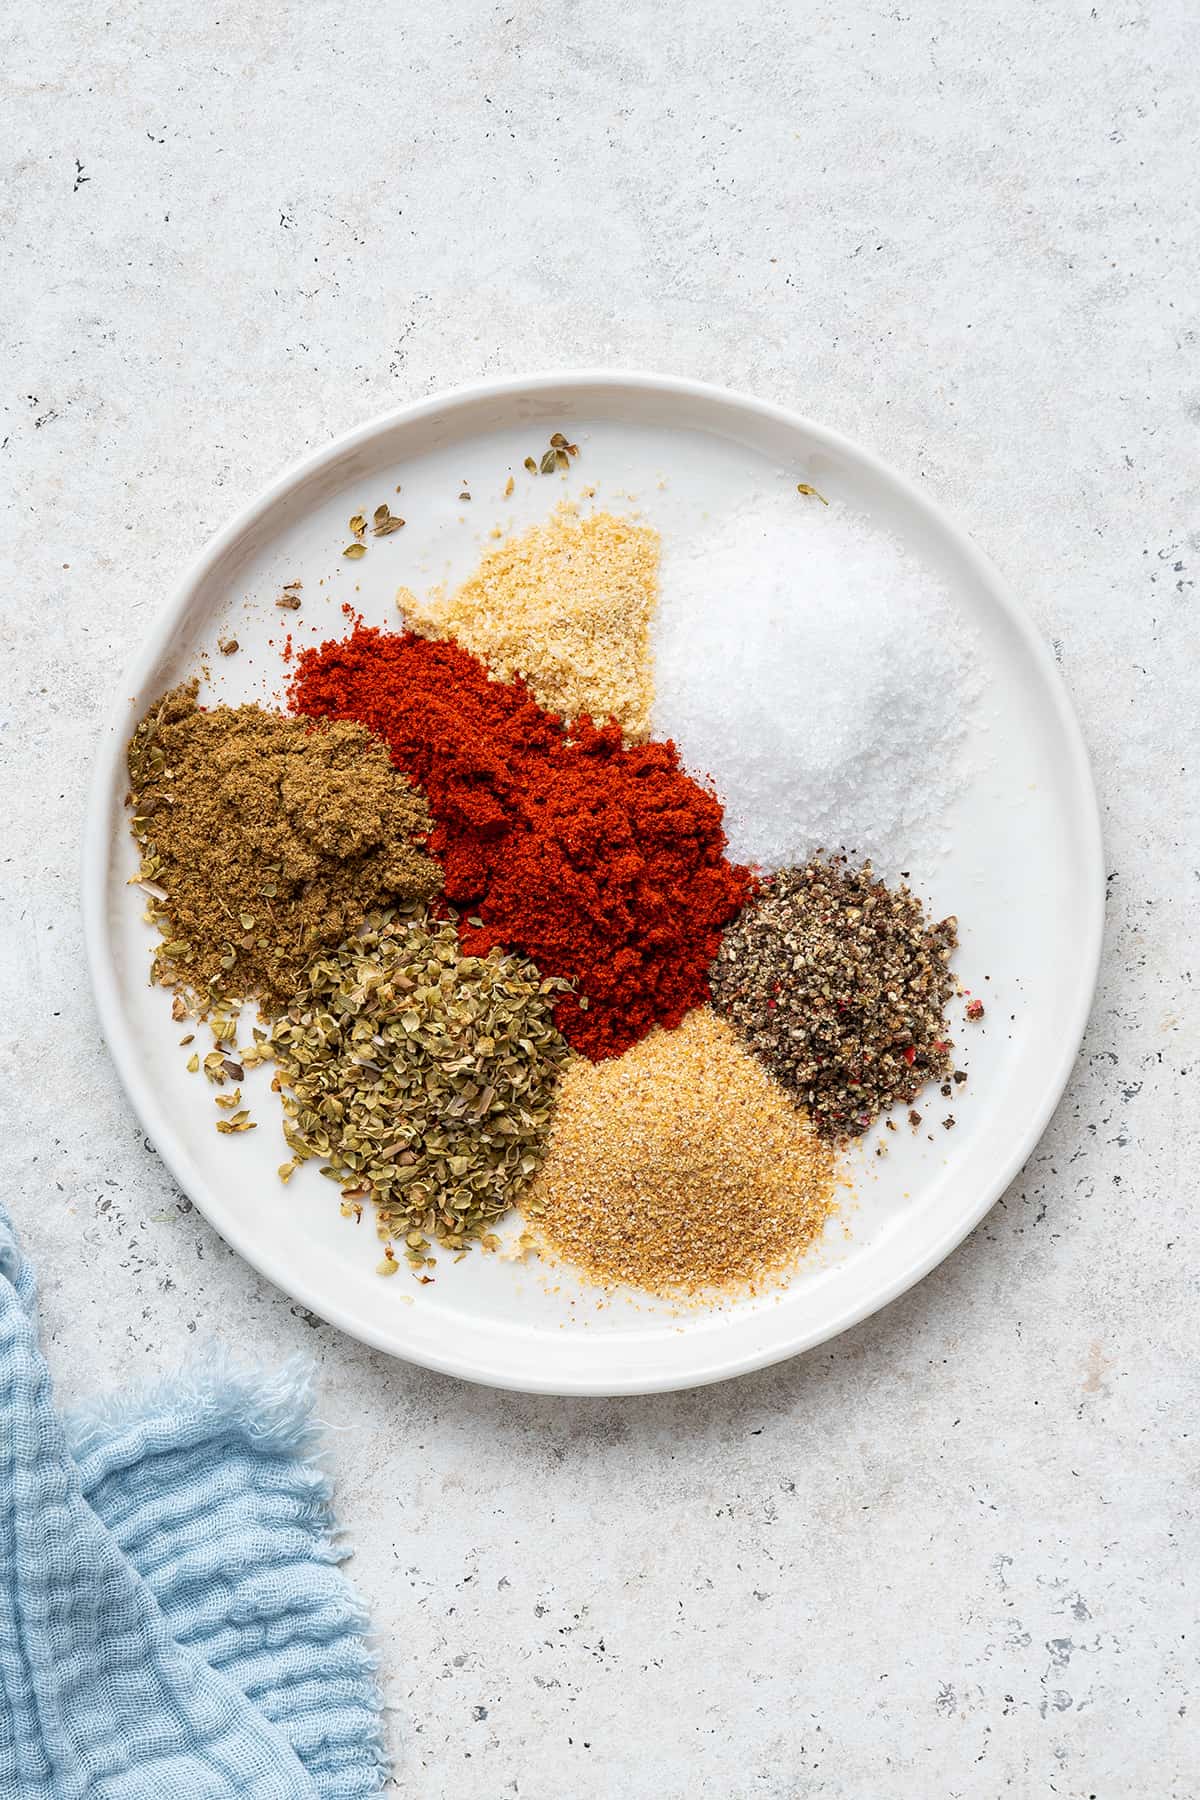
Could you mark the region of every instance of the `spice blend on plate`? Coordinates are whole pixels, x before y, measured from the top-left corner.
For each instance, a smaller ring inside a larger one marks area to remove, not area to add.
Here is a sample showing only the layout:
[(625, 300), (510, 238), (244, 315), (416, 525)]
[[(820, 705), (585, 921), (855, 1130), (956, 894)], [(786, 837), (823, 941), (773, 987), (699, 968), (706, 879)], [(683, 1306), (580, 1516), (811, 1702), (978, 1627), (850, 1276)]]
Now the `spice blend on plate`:
[(268, 1002), (287, 1001), (313, 953), (338, 943), (359, 925), (366, 911), (395, 899), (429, 899), (441, 886), (441, 869), (423, 846), (432, 825), (425, 800), (392, 766), (385, 746), (361, 726), (344, 722), (320, 728), (252, 705), (201, 710), (194, 682), (169, 691), (141, 720), (127, 749), (134, 833), (141, 847), (140, 879), (164, 938), (155, 951), (153, 979), (189, 991), (205, 1004), (218, 995), (256, 995)]
[[(171, 691), (141, 720), (128, 751), (147, 917), (163, 928), (153, 974), (175, 990), (173, 1017), (204, 1016), (215, 1046), (204, 1054), (187, 1031), (188, 1068), (213, 1086), (214, 1129), (230, 1139), (256, 1130), (241, 1084), (272, 1063), (289, 1153), (281, 1180), (311, 1160), (340, 1190), (344, 1215), (374, 1207), (386, 1275), (405, 1264), (425, 1283), (436, 1245), (461, 1255), (516, 1203), (525, 1211), (525, 1240), (596, 1281), (678, 1299), (733, 1296), (782, 1280), (819, 1237), (832, 1211), (837, 1150), (932, 1079), (952, 1097), (946, 1017), (956, 921), (932, 922), (912, 893), (837, 855), (799, 864), (812, 842), (848, 842), (837, 822), (888, 854), (945, 814), (963, 722), (944, 599), (898, 546), (828, 504), (799, 512), (769, 502), (732, 508), (711, 539), (683, 546), (656, 636), (663, 687), (656, 700), (649, 643), (657, 598), (658, 534), (627, 519), (560, 506), (548, 520), (492, 550), (464, 586), (424, 603), (400, 590), (410, 629), (394, 634), (365, 627), (299, 654), (284, 716), (253, 706), (199, 708), (196, 683)], [(650, 717), (677, 721), (696, 779), (672, 742), (648, 740)], [(753, 870), (728, 856), (722, 794)], [(540, 467), (556, 473), (576, 447), (554, 438)], [(253, 998), (262, 1017), (239, 1049), (238, 1017)], [(351, 561), (365, 551), (367, 514), (353, 514)], [(404, 523), (380, 505), (372, 535), (390, 535)], [(798, 565), (793, 531), (818, 535)], [(275, 604), (298, 611), (298, 581)]]
[(748, 1288), (790, 1268), (819, 1235), (832, 1208), (833, 1151), (724, 1021), (706, 1007), (694, 1010), (675, 1031), (656, 1030), (620, 1058), (593, 1065), (578, 1059), (566, 1070), (542, 1169), (521, 1204), (534, 1239), (602, 1285), (623, 1283), (672, 1297)]
[(726, 933), (711, 972), (713, 1002), (787, 1090), (808, 1109), (818, 1133), (835, 1140), (858, 1136), (892, 1105), (911, 1102), (927, 1080), (943, 1081), (950, 1068), (950, 1041), (944, 1010), (957, 985), (948, 963), (958, 939), (953, 916), (934, 924), (907, 886), (890, 887), (875, 878), (869, 863), (854, 869), (842, 858), (815, 858), (802, 868), (782, 870), (764, 884)]

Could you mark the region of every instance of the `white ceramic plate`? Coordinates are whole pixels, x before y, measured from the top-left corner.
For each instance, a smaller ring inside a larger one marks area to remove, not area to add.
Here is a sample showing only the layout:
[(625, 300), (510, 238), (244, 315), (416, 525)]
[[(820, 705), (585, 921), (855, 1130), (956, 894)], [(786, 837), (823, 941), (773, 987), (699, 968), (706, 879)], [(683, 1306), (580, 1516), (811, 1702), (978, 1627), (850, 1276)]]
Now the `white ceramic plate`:
[[(1093, 992), (1101, 940), (1103, 872), (1096, 802), (1080, 734), (1049, 654), (989, 563), (919, 490), (838, 434), (775, 406), (675, 378), (591, 372), (480, 384), (370, 422), (296, 465), (231, 521), (192, 568), (129, 669), (99, 749), (83, 850), (86, 941), (101, 1021), (138, 1117), (181, 1186), (232, 1246), (290, 1295), (351, 1334), (393, 1354), (479, 1382), (535, 1392), (621, 1394), (689, 1386), (739, 1374), (819, 1344), (904, 1292), (952, 1250), (1010, 1182), (1042, 1133), (1074, 1063)], [(783, 478), (807, 481), (883, 523), (940, 573), (978, 638), (988, 689), (967, 746), (976, 772), (949, 822), (950, 849), (938, 869), (911, 873), (938, 916), (953, 909), (961, 923), (960, 973), (988, 998), (987, 1018), (970, 1038), (970, 1075), (952, 1132), (890, 1134), (887, 1160), (872, 1156), (873, 1137), (854, 1152), (855, 1190), (840, 1220), (782, 1293), (696, 1314), (638, 1296), (604, 1301), (562, 1272), (473, 1253), (425, 1287), (375, 1274), (380, 1248), (367, 1219), (357, 1228), (340, 1216), (335, 1193), (310, 1165), (283, 1188), (274, 1171), (285, 1154), (265, 1070), (245, 1084), (260, 1129), (234, 1141), (215, 1133), (211, 1089), (187, 1071), (166, 995), (147, 983), (151, 935), (128, 879), (136, 864), (125, 811), (124, 743), (147, 703), (208, 660), (216, 695), (232, 702), (278, 696), (285, 672), (279, 650), (290, 629), (298, 645), (344, 633), (344, 602), (375, 623), (396, 624), (395, 589), (468, 574), (494, 526), (520, 526), (545, 515), (562, 491), (594, 486), (599, 504), (640, 507), (667, 539), (695, 528), (703, 513)], [(342, 559), (349, 515), (388, 500), (409, 522), (356, 563)], [(528, 478), (521, 463), (562, 427), (582, 448), (565, 482)], [(304, 581), (300, 613), (274, 607), (283, 582)], [(215, 654), (218, 637), (237, 637), (237, 656)]]

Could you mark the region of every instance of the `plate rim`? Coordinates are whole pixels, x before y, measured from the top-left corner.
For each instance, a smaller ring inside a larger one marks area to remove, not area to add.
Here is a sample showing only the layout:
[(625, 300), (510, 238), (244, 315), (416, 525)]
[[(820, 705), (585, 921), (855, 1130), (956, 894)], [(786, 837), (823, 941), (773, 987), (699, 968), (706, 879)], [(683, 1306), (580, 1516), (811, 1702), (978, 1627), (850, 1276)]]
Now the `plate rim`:
[[(86, 800), (80, 862), (85, 955), (100, 1028), (133, 1111), (176, 1184), (229, 1246), (272, 1285), (347, 1335), (398, 1359), (487, 1387), (547, 1395), (612, 1397), (684, 1390), (740, 1376), (791, 1358), (829, 1341), (892, 1303), (943, 1262), (976, 1227), (1018, 1174), (1045, 1131), (1073, 1072), (1094, 1001), (1104, 940), (1105, 867), (1100, 812), (1092, 768), (1073, 702), (1048, 645), (996, 566), (943, 507), (906, 476), (854, 439), (793, 409), (735, 389), (674, 375), (623, 369), (563, 368), (465, 383), (375, 415), (292, 462), (233, 514), (192, 559), (121, 672), (118, 690), (103, 715)], [(974, 1203), (929, 1245), (866, 1295), (848, 1303), (832, 1318), (769, 1345), (722, 1357), (707, 1350), (694, 1370), (581, 1376), (491, 1373), (476, 1361), (417, 1347), (400, 1347), (380, 1329), (360, 1319), (249, 1245), (236, 1223), (209, 1210), (207, 1181), (195, 1167), (134, 1057), (134, 1038), (121, 1002), (106, 924), (114, 756), (124, 753), (130, 695), (139, 695), (195, 594), (228, 549), (297, 487), (329, 464), (387, 432), (470, 402), (511, 398), (569, 386), (638, 389), (666, 397), (725, 404), (801, 433), (862, 464), (886, 481), (950, 541), (1003, 613), (1042, 676), (1067, 753), (1071, 783), (1081, 800), (1086, 914), (1080, 921), (1082, 979), (1054, 1072), (1030, 1121), (980, 1190)]]

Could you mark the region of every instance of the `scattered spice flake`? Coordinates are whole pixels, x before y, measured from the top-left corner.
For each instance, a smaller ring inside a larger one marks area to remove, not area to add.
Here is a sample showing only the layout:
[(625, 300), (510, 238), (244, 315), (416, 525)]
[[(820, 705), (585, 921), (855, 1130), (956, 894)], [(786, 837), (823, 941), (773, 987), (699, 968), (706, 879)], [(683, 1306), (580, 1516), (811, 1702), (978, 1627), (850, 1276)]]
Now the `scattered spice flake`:
[(223, 1135), (238, 1134), (258, 1128), (256, 1122), (251, 1120), (247, 1111), (243, 1110), (233, 1114), (232, 1117), (220, 1119), (216, 1123), (216, 1131)]
[(507, 479), (503, 492), (503, 497), (507, 498), (511, 496), (514, 490), (514, 477), (510, 474)]
[[(570, 443), (562, 432), (554, 432), (549, 441), (549, 447), (541, 454), (540, 463), (531, 456), (525, 458), (523, 466), (532, 474), (540, 473), (546, 475), (568, 468), (570, 458), (579, 455), (579, 448), (577, 444)], [(506, 493), (511, 492), (511, 483)]]
[(828, 506), (830, 502), (816, 488), (806, 483), (797, 483), (797, 492), (803, 495), (818, 498), (824, 505)]
[(236, 638), (229, 637), (218, 640), (218, 648), (221, 654), (226, 656), (230, 656), (238, 652), (240, 645)]
[(366, 544), (356, 541), (344, 549), (342, 554), (346, 558), (352, 560), (358, 560), (366, 555)]
[(366, 522), (364, 514), (354, 514), (349, 521), (349, 529), (353, 537), (361, 539), (365, 535), (366, 527)]
[(404, 526), (405, 520), (392, 513), (387, 503), (383, 503), (376, 508), (373, 516), (372, 535), (379, 537), (384, 537), (393, 533)]
[(973, 1022), (980, 1020), (984, 1015), (985, 1010), (983, 1002), (977, 998), (969, 1001), (965, 1009), (967, 1019)]

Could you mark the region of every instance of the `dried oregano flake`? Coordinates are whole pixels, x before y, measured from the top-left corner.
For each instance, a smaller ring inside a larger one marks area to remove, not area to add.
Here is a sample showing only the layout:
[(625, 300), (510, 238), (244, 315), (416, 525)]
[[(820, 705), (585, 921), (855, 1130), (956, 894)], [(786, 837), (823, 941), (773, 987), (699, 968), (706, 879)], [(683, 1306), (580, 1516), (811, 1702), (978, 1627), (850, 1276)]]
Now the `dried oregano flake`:
[(459, 1250), (515, 1203), (541, 1164), (557, 1080), (571, 1053), (552, 1023), (553, 1005), (568, 983), (542, 978), (531, 961), (495, 950), (486, 958), (463, 956), (454, 919), (436, 922), (419, 906), (378, 914), (336, 951), (314, 958), (288, 1012), (275, 1022), (263, 1047), (276, 1061), (286, 1118), (284, 1135), (295, 1163), (322, 1158), (325, 1174), (342, 1185), (344, 1201), (374, 1200), (380, 1237), (401, 1240), (410, 1264), (421, 1266), (433, 1240)]

